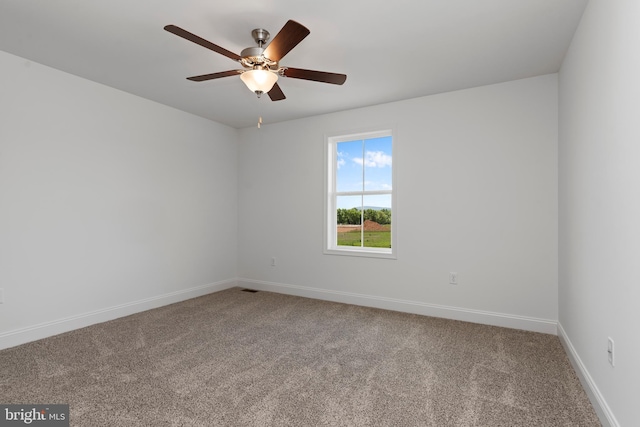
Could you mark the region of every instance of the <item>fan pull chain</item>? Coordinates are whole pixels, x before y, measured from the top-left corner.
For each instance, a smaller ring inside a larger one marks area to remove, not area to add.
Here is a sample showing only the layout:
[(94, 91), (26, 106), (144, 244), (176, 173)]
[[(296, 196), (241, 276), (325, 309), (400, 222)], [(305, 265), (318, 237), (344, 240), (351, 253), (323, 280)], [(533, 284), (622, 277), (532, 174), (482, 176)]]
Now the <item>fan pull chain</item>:
[(258, 107), (259, 116), (257, 125), (258, 129), (260, 129), (263, 121), (262, 116), (262, 106), (263, 102), (261, 102), (261, 99), (258, 99), (259, 106)]

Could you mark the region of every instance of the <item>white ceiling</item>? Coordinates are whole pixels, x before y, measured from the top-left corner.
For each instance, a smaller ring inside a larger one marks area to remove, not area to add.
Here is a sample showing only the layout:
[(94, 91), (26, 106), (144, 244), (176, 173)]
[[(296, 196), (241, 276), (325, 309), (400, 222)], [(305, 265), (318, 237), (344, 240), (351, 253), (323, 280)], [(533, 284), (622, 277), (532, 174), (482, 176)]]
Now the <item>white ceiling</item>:
[[(161, 0), (1, 0), (0, 5), (0, 49), (18, 56), (237, 128), (256, 125), (259, 114), (269, 123), (557, 72), (588, 0), (376, 0), (358, 1), (336, 0), (311, 1), (293, 0), (175, 1)], [(259, 101), (236, 76), (204, 82), (190, 82), (185, 77), (240, 68), (236, 62), (162, 30), (165, 25), (174, 24), (238, 54), (246, 47), (256, 46), (250, 34), (252, 29), (262, 26), (275, 36), (288, 19), (296, 20), (310, 29), (311, 34), (281, 60), (281, 65), (348, 74), (347, 82), (340, 86), (282, 77), (278, 82), (288, 99), (274, 103), (265, 95)]]

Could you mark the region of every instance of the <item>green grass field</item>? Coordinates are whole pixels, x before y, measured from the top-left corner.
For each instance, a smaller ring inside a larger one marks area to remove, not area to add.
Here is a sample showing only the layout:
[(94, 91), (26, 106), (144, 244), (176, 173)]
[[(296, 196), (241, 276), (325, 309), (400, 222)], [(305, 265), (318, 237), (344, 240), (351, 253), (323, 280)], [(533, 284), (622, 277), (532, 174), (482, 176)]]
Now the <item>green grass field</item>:
[[(391, 248), (391, 231), (364, 231), (364, 247), (370, 247)], [(361, 246), (361, 235), (360, 230), (353, 230), (355, 231), (341, 232), (337, 232), (337, 241), (339, 246)]]

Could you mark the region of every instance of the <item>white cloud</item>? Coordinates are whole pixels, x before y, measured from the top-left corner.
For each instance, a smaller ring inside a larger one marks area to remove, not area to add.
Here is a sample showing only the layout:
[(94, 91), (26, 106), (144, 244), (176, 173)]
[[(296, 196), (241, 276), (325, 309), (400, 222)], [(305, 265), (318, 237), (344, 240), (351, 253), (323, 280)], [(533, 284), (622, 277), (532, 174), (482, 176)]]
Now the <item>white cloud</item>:
[[(365, 154), (364, 165), (367, 167), (376, 167), (380, 168), (392, 165), (392, 157), (382, 151), (367, 151)], [(352, 160), (360, 165), (364, 164), (362, 158), (355, 158)]]
[(339, 169), (346, 164), (346, 162), (344, 158), (339, 158), (337, 162), (337, 168)]

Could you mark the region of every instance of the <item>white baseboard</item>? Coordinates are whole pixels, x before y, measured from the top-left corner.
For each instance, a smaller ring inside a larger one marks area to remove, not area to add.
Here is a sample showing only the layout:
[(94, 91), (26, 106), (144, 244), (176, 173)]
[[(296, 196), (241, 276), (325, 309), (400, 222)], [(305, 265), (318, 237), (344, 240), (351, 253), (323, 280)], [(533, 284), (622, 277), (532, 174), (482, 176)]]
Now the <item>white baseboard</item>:
[(88, 326), (122, 317), (155, 308), (179, 302), (237, 286), (236, 278), (152, 297), (82, 314), (59, 319), (7, 332), (0, 333), (0, 350)]
[(430, 316), (510, 328), (557, 335), (557, 321), (553, 320), (534, 318), (509, 314), (491, 312), (404, 300), (346, 292), (307, 287), (248, 279), (238, 278), (238, 286), (248, 288), (317, 299), (350, 304)]
[(561, 324), (558, 321), (558, 336), (568, 355), (569, 359), (581, 382), (601, 422), (604, 427), (621, 427), (605, 400), (587, 369), (579, 356)]

